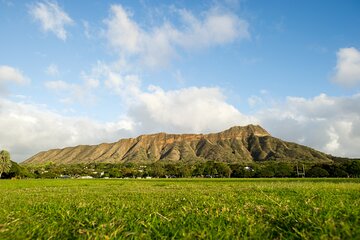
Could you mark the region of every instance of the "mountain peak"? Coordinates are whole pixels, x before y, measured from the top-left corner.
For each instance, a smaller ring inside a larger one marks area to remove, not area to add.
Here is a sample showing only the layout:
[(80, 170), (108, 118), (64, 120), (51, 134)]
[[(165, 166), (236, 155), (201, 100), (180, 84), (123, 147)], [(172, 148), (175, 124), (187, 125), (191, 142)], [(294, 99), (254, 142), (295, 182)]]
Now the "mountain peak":
[(234, 126), (223, 132), (226, 133), (236, 133), (240, 134), (242, 133), (246, 133), (249, 135), (254, 134), (252, 135), (259, 136), (270, 136), (270, 134), (263, 128), (259, 125), (256, 125), (250, 124), (246, 126)]

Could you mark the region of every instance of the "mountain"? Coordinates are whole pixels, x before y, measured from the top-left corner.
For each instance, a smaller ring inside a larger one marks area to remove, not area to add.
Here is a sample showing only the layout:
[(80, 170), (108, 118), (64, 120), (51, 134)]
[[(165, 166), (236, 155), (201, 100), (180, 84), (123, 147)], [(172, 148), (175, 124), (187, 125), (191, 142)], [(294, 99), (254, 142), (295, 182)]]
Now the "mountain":
[(136, 138), (122, 139), (114, 143), (105, 143), (97, 145), (83, 145), (61, 149), (57, 149), (41, 152), (26, 160), (23, 164), (41, 164), (49, 162), (60, 164), (68, 164), (98, 162), (119, 163), (130, 162), (147, 163), (157, 161), (177, 162), (176, 161), (190, 162), (210, 160), (235, 163), (236, 162), (245, 162), (275, 160), (286, 161), (293, 161), (300, 160), (322, 162), (332, 162), (331, 157), (323, 153), (302, 145), (284, 141), (271, 136), (266, 130), (257, 125), (249, 125), (244, 127), (236, 126), (222, 132), (207, 134), (171, 134), (161, 133), (146, 135), (142, 135)]

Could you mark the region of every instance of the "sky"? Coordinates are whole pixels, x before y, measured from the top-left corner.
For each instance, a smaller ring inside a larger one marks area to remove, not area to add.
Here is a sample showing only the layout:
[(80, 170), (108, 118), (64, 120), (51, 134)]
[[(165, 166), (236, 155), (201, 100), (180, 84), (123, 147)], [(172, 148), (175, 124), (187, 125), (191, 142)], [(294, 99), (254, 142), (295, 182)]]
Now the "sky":
[(30, 1), (0, 0), (0, 148), (10, 151), (13, 160), (21, 162), (40, 151), (84, 144), (97, 144), (150, 133), (162, 132), (175, 133), (205, 133), (222, 131), (236, 125), (259, 124), (275, 137), (305, 145), (336, 156), (360, 157), (360, 1), (344, 0), (321, 1), (251, 0), (166, 1), (156, 0), (125, 1), (87, 0), (52, 0)]

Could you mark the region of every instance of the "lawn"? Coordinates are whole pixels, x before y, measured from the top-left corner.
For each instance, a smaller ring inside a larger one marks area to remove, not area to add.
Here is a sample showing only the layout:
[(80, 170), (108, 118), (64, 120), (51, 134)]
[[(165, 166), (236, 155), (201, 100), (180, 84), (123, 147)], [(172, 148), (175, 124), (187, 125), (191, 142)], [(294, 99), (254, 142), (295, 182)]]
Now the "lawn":
[(79, 180), (0, 180), (0, 239), (206, 239), (360, 239), (360, 179), (149, 179), (120, 179), (101, 179)]

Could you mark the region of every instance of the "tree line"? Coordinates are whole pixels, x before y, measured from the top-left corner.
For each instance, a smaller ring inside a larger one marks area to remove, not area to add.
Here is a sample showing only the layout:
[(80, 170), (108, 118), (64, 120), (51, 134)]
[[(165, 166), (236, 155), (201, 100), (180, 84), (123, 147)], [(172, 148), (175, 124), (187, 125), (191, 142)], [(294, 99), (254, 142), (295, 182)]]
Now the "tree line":
[[(96, 178), (144, 178), (148, 177), (157, 178), (185, 178), (189, 177), (208, 178), (260, 178), (283, 177), (299, 177), (297, 169), (301, 168), (302, 172), (302, 165), (286, 162), (273, 162), (251, 163), (247, 164), (243, 163), (238, 163), (230, 164), (222, 162), (210, 161), (190, 164), (180, 163), (163, 163), (159, 162), (148, 164), (124, 163), (125, 164), (102, 163), (77, 164), (71, 165), (60, 165), (49, 163), (42, 166), (18, 166), (17, 170), (21, 171), (15, 176), (35, 178), (65, 178), (69, 177), (74, 178), (85, 176)], [(360, 177), (360, 161), (356, 160), (352, 160), (340, 163), (324, 164), (308, 164), (304, 165), (305, 177)], [(13, 175), (9, 175), (14, 177), (14, 171)]]
[(0, 178), (75, 178), (79, 177), (104, 178), (144, 178), (148, 177), (157, 178), (184, 178), (188, 177), (211, 178), (260, 178), (283, 177), (300, 177), (298, 173), (304, 171), (306, 177), (360, 177), (360, 160), (356, 160), (336, 161), (332, 163), (319, 163), (299, 162), (295, 163), (290, 161), (286, 162), (272, 161), (244, 163), (229, 163), (214, 161), (207, 161), (188, 163), (179, 162), (175, 163), (163, 162), (160, 161), (149, 164), (133, 163), (101, 163), (71, 164), (73, 165), (48, 163), (43, 165), (29, 166), (20, 165), (10, 160), (10, 154), (4, 150), (0, 152)]

